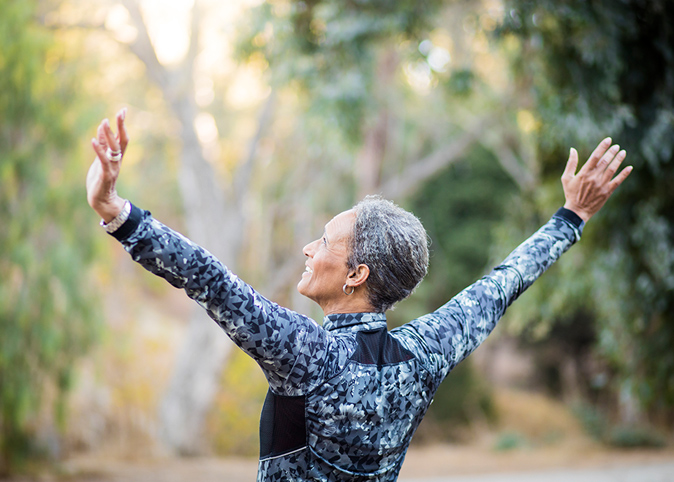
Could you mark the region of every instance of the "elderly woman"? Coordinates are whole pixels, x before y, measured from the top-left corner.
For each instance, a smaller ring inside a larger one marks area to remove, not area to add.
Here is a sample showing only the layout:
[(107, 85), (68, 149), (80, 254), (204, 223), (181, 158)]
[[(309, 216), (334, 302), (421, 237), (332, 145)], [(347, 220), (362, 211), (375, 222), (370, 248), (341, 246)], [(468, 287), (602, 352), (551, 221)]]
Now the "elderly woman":
[(584, 226), (631, 171), (631, 166), (615, 175), (626, 154), (605, 138), (577, 174), (577, 152), (572, 149), (562, 180), (566, 202), (540, 230), (522, 244), (491, 272), (433, 312), (387, 332), (385, 311), (410, 294), (425, 276), (428, 263), (427, 235), (417, 217), (379, 197), (367, 197), (351, 209), (335, 216), (325, 227), (324, 235), (305, 246), (306, 268), (296, 289), (320, 305), (325, 314), (322, 326), (311, 319), (265, 299), (202, 248), (152, 218), (150, 214), (120, 198), (114, 189), (128, 141), (122, 110), (117, 117), (118, 137), (104, 119), (92, 144), (97, 155), (87, 175), (88, 204), (101, 216), (105, 230), (120, 241), (136, 262), (181, 289), (200, 304), (238, 346), (256, 360), (270, 383), (260, 422), (260, 456), (258, 476), (259, 481), (396, 481), (411, 439), (443, 378), (488, 337), (507, 307), (563, 253), (580, 238)]

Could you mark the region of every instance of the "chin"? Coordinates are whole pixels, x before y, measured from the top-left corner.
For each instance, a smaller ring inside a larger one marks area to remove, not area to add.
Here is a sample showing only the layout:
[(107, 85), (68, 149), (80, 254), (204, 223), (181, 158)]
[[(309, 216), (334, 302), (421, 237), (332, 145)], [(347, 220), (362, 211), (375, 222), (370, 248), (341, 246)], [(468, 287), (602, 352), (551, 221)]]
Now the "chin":
[(310, 298), (307, 294), (303, 285), (303, 280), (300, 280), (297, 285), (296, 288), (297, 292), (302, 295), (306, 297)]
[(296, 288), (298, 293), (303, 296), (311, 300), (311, 301), (318, 302), (306, 291), (306, 287), (302, 286), (302, 282), (300, 281), (297, 286)]

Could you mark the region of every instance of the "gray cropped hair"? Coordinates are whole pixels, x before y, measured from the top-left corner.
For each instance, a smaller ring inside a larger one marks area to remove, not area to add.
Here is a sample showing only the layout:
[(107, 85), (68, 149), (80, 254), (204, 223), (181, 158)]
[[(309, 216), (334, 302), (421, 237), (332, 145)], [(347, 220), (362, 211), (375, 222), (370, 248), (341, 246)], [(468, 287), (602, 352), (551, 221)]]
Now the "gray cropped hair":
[(389, 309), (396, 303), (408, 297), (423, 279), (427, 272), (429, 256), (427, 234), (419, 219), (411, 213), (406, 211), (393, 203), (379, 196), (367, 196), (353, 208), (356, 215), (349, 248), (348, 269), (355, 269), (360, 263), (369, 266), (370, 273), (365, 285), (368, 292), (369, 301), (376, 312), (384, 312)]

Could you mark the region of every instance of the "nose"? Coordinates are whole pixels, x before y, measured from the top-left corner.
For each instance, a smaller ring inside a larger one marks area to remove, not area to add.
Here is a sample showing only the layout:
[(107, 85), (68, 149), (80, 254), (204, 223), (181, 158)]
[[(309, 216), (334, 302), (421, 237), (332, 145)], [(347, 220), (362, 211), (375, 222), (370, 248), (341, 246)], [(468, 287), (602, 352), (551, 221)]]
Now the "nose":
[(318, 241), (319, 240), (316, 240), (304, 246), (303, 250), (302, 250), (304, 255), (308, 257), (312, 257), (315, 252), (315, 246)]

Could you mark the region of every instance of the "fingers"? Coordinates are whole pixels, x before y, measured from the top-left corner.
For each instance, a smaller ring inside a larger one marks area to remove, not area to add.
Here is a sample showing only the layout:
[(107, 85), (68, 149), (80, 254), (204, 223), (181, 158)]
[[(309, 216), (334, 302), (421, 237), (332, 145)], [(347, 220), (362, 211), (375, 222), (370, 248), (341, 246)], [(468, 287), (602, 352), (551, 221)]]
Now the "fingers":
[(92, 141), (92, 145), (102, 165), (105, 169), (109, 169), (110, 165), (110, 160), (108, 157), (108, 149), (115, 151), (119, 151), (123, 154), (128, 144), (129, 140), (128, 134), (125, 125), (126, 107), (117, 113), (116, 117), (117, 125), (119, 132), (119, 136), (116, 136), (111, 127), (108, 119), (104, 119), (99, 125), (97, 131), (97, 138)]
[(608, 149), (597, 163), (596, 168), (599, 172), (603, 174), (608, 166), (610, 165), (620, 150), (620, 146), (616, 144), (612, 146)]
[(113, 151), (119, 151), (121, 146), (116, 136), (112, 130), (108, 119), (104, 119), (101, 124), (103, 127), (103, 131), (105, 135), (108, 147)]
[(119, 135), (119, 141), (122, 154), (124, 154), (129, 141), (128, 133), (125, 124), (125, 120), (127, 108), (123, 108), (116, 116), (117, 124)]
[[(610, 181), (613, 177), (619, 168), (626, 156), (626, 150), (620, 150), (611, 160), (607, 160), (608, 164), (603, 172), (604, 180)], [(604, 159), (605, 155), (599, 163), (598, 167), (601, 168), (603, 162), (605, 162)], [(614, 148), (618, 148), (618, 146), (613, 146), (609, 152), (614, 151)]]
[(107, 139), (107, 137), (105, 134), (105, 129), (104, 125), (105, 121), (104, 119), (99, 125), (97, 129), (97, 135), (96, 139), (98, 143), (103, 149), (105, 151), (109, 146)]
[(633, 169), (633, 166), (628, 166), (622, 170), (610, 183), (611, 192), (621, 185), (624, 180), (629, 176)]
[(595, 168), (599, 161), (609, 148), (611, 145), (612, 139), (609, 137), (607, 137), (599, 143), (599, 144), (592, 153), (590, 157), (583, 167), (582, 169), (586, 170), (590, 170)]
[(109, 164), (110, 161), (107, 159), (106, 152), (107, 146), (101, 145), (100, 139), (92, 138), (92, 146), (100, 162), (104, 165)]

